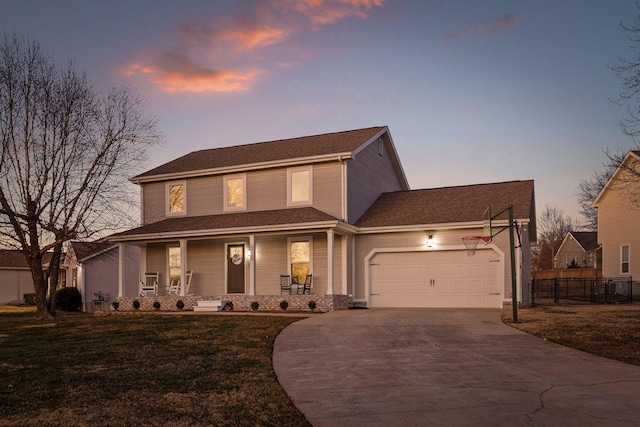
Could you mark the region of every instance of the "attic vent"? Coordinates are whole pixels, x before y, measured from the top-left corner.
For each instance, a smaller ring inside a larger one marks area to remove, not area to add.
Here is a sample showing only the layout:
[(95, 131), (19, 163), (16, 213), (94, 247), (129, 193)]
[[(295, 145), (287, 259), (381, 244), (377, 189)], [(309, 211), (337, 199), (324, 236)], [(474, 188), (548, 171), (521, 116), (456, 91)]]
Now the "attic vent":
[(377, 142), (378, 142), (378, 154), (381, 156), (385, 155), (384, 154), (384, 142), (382, 138), (379, 138)]

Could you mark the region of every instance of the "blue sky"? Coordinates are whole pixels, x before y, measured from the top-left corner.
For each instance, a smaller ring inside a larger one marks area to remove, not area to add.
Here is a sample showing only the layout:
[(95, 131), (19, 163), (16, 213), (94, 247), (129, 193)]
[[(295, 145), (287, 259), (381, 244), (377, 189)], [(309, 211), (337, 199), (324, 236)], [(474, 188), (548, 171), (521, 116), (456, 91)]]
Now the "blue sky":
[(631, 24), (638, 11), (633, 0), (439, 1), (348, 0), (168, 1), (70, 1), (0, 0), (0, 29), (35, 39), (61, 63), (71, 58), (100, 89), (124, 84), (146, 99), (146, 113), (157, 118), (166, 143), (153, 154), (145, 170), (195, 150), (383, 125), (388, 125), (410, 184), (415, 189), (525, 179), (535, 179), (538, 213), (547, 205), (562, 208), (568, 216), (577, 217), (575, 190), (580, 180), (591, 176), (605, 162), (604, 149), (625, 151), (633, 146), (617, 126), (625, 110), (611, 102), (621, 90), (620, 80), (606, 67), (633, 53), (619, 22)]

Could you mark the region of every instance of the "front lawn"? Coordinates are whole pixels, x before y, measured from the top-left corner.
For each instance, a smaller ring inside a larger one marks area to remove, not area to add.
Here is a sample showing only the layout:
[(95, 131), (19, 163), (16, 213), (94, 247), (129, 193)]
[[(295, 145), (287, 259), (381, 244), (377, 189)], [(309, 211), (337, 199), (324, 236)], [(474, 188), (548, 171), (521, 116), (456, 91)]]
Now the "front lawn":
[(0, 314), (0, 426), (129, 426), (133, 425), (168, 426), (300, 426), (309, 425), (281, 388), (272, 369), (271, 358), (275, 337), (284, 327), (300, 318), (260, 316), (236, 316), (152, 315), (96, 317), (78, 313), (59, 313), (60, 320), (53, 322), (33, 321), (33, 310), (2, 308)]

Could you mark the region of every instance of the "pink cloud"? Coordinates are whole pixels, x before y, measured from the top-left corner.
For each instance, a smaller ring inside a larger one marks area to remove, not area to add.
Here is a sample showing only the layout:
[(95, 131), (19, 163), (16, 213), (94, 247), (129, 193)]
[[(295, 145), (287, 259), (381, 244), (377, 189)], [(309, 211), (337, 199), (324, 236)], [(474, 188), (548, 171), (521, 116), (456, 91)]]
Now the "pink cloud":
[(217, 70), (200, 66), (184, 56), (173, 53), (166, 53), (159, 56), (150, 64), (134, 64), (124, 71), (126, 75), (144, 75), (166, 92), (192, 92), (196, 93), (209, 92), (235, 92), (248, 90), (250, 82), (261, 74), (260, 70), (239, 71), (229, 70)]
[[(183, 26), (177, 33), (172, 47), (128, 66), (124, 73), (129, 76), (144, 76), (165, 92), (232, 92), (249, 90), (256, 78), (267, 70), (285, 69), (298, 64), (299, 56), (292, 60), (285, 57), (287, 53), (285, 43), (293, 34), (313, 30), (317, 31), (328, 25), (350, 18), (366, 19), (371, 8), (384, 6), (385, 0), (259, 0), (235, 16), (225, 16), (218, 19)], [(265, 54), (263, 49), (277, 46), (277, 50), (272, 50)], [(238, 64), (254, 64), (259, 62), (263, 65), (238, 66)]]
[(515, 27), (519, 21), (519, 17), (510, 13), (505, 13), (505, 14), (494, 19), (479, 22), (463, 27), (457, 29), (444, 35), (444, 40), (456, 40), (464, 36), (481, 37), (486, 37), (491, 36), (508, 31)]

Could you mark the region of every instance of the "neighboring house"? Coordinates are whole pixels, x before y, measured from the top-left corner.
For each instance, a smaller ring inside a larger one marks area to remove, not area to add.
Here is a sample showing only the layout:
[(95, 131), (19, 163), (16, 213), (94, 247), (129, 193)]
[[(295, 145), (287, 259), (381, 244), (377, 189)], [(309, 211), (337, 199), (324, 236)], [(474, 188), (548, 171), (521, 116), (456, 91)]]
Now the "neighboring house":
[[(86, 242), (70, 241), (61, 268), (65, 273), (60, 276), (67, 278), (64, 286), (77, 287), (81, 293), (83, 301), (83, 310), (89, 311), (108, 309), (109, 302), (114, 300), (118, 294), (119, 276), (119, 245), (106, 241)], [(123, 271), (127, 286), (124, 290), (129, 293), (134, 293), (138, 290), (139, 266), (139, 249), (134, 246), (127, 246), (123, 266)], [(94, 298), (94, 293), (99, 293), (103, 298), (108, 295), (107, 300), (102, 301), (98, 298)]]
[(608, 278), (623, 277), (638, 280), (640, 274), (640, 206), (640, 151), (630, 151), (596, 198), (593, 204), (598, 210), (598, 241), (602, 247), (602, 262), (603, 276)]
[(570, 231), (564, 238), (554, 258), (554, 266), (556, 269), (579, 268), (601, 268), (602, 262), (602, 252), (597, 240), (597, 232), (584, 232)]
[(4, 304), (14, 301), (24, 301), (24, 294), (34, 292), (34, 284), (30, 269), (23, 253), (16, 250), (0, 250), (0, 304)]
[[(293, 283), (302, 283), (307, 274), (312, 274), (312, 294), (334, 300), (332, 308), (344, 308), (348, 302), (374, 307), (501, 307), (505, 301), (511, 301), (510, 247), (508, 230), (499, 234), (488, 244), (481, 243), (473, 257), (469, 256), (460, 238), (483, 233), (483, 213), (489, 205), (496, 213), (512, 204), (521, 243), (515, 251), (518, 298), (528, 302), (530, 244), (536, 240), (534, 181), (516, 181), (411, 191), (387, 126), (193, 152), (135, 177), (130, 180), (141, 186), (142, 226), (108, 237), (123, 247), (140, 247), (140, 272), (159, 272), (160, 296), (172, 281), (186, 281), (188, 271), (194, 272), (190, 290), (197, 298), (222, 298), (244, 304), (260, 296), (280, 296), (280, 275), (291, 275)], [(137, 297), (134, 287), (121, 270), (119, 298)], [(506, 213), (493, 221), (494, 232), (504, 229), (508, 223)], [(188, 296), (183, 286), (181, 296)]]

